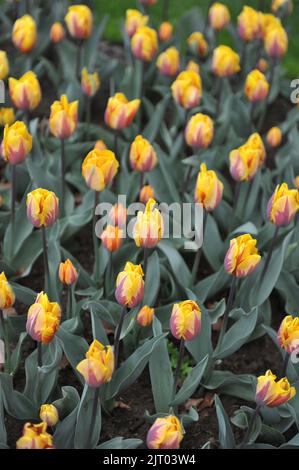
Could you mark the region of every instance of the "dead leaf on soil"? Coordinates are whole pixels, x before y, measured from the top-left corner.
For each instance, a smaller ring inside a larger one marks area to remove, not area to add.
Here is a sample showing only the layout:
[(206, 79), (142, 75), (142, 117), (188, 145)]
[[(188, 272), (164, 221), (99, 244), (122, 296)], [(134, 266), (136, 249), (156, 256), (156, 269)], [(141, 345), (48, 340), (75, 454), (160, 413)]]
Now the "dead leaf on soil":
[(188, 411), (193, 407), (195, 408), (199, 411), (203, 411), (204, 409), (212, 407), (214, 403), (215, 393), (214, 391), (210, 392), (207, 392), (203, 398), (198, 398), (190, 399), (185, 403), (185, 407), (186, 411)]
[(121, 400), (119, 400), (115, 402), (115, 407), (113, 408), (118, 408), (127, 410), (131, 410), (131, 406), (130, 405), (125, 403)]

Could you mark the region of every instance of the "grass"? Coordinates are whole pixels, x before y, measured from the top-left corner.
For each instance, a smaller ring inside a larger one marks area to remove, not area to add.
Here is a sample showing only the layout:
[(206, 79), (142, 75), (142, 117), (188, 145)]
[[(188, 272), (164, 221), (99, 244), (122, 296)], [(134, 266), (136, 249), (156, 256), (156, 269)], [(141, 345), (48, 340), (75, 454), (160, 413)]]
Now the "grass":
[[(121, 42), (121, 23), (125, 16), (125, 13), (128, 8), (136, 8), (136, 0), (103, 0), (94, 0), (99, 18), (105, 14), (109, 14), (109, 19), (105, 34), (105, 39), (115, 42)], [(299, 21), (299, 0), (293, 0), (295, 6), (294, 11), (291, 16), (287, 19), (287, 26), (289, 34), (289, 50), (287, 55), (283, 61), (289, 76), (293, 78), (299, 77), (299, 30), (297, 25)], [(169, 12), (169, 19), (175, 25), (178, 19), (188, 10), (195, 6), (199, 6), (206, 13), (209, 0), (169, 0), (170, 5)], [(234, 21), (244, 5), (248, 4), (254, 8), (258, 8), (259, 0), (222, 0), (230, 9), (233, 20)], [(153, 21), (156, 26), (161, 22), (161, 13), (163, 0), (158, 0), (157, 4), (150, 9)], [(267, 5), (270, 10), (270, 0), (266, 0)]]

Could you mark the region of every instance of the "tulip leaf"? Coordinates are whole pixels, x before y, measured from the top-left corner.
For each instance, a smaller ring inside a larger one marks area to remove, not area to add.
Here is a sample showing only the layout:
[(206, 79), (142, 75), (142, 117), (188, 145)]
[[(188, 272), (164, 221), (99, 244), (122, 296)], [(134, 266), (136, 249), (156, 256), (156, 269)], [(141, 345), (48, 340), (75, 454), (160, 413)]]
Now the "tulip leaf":
[(205, 388), (212, 390), (218, 390), (219, 393), (229, 395), (249, 401), (253, 401), (255, 393), (254, 390), (254, 385), (255, 377), (248, 374), (236, 375), (231, 372), (227, 371), (214, 371), (209, 379), (205, 384)]
[(198, 336), (194, 340), (190, 341), (186, 341), (185, 345), (186, 348), (193, 357), (197, 363), (201, 363), (206, 356), (212, 354), (212, 348), (211, 333), (212, 329), (211, 324), (211, 319), (208, 312), (204, 309), (202, 309), (201, 326), (201, 330)]
[(188, 375), (184, 382), (182, 386), (176, 395), (174, 400), (170, 403), (173, 406), (179, 405), (189, 399), (193, 394), (197, 388), (200, 383), (206, 367), (208, 363), (209, 356), (207, 354), (192, 370)]
[(4, 405), (6, 411), (10, 415), (17, 419), (26, 420), (33, 420), (38, 418), (38, 410), (32, 399), (32, 396), (28, 397), (24, 394), (17, 391), (13, 389), (13, 377), (10, 375), (5, 373), (1, 373), (0, 376), (1, 392)]
[[(76, 371), (76, 367), (79, 362), (85, 358), (85, 354), (88, 349), (88, 344), (85, 339), (76, 335), (72, 334), (67, 331), (61, 326), (56, 335), (61, 341), (64, 352), (74, 371)], [(76, 373), (79, 378), (81, 382), (85, 382), (80, 374)]]
[[(78, 408), (77, 417), (74, 440), (74, 448), (77, 449), (95, 448), (99, 440), (101, 429), (101, 409), (100, 402), (96, 394), (98, 389), (91, 388), (85, 385), (81, 398), (80, 403)], [(96, 398), (98, 399), (95, 423), (90, 436), (90, 427), (92, 419), (94, 401)]]
[(236, 445), (232, 429), (229, 420), (229, 418), (223, 406), (219, 397), (215, 394), (215, 403), (219, 429), (219, 441), (222, 449), (235, 449)]
[(148, 259), (147, 269), (145, 279), (145, 284), (144, 293), (143, 304), (151, 307), (155, 305), (156, 299), (159, 292), (160, 286), (160, 269), (159, 256), (156, 250)]
[(0, 388), (0, 446), (2, 445), (6, 445), (7, 441), (7, 434), (5, 426), (5, 422), (4, 405), (3, 399), (2, 395), (3, 393)]
[(161, 240), (158, 245), (158, 249), (163, 252), (163, 253), (167, 258), (170, 265), (173, 273), (178, 282), (183, 286), (188, 287), (190, 283), (191, 279), (191, 275), (189, 270), (185, 262), (182, 257), (178, 252), (169, 242), (165, 240)]
[(126, 439), (122, 437), (115, 437), (103, 443), (96, 447), (98, 449), (112, 450), (113, 449), (135, 449), (139, 447), (142, 443), (142, 440), (138, 439)]
[(11, 373), (14, 376), (17, 370), (21, 360), (21, 351), (22, 345), (24, 341), (27, 336), (27, 332), (22, 332), (19, 337), (18, 343), (17, 344), (11, 355), (10, 361)]

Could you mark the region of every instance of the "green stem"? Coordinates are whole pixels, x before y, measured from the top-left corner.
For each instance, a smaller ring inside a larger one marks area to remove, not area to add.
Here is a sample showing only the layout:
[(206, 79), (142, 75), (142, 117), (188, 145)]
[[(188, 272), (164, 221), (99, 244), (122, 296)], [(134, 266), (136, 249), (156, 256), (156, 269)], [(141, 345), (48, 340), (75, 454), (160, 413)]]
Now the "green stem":
[(12, 170), (11, 177), (11, 230), (10, 251), (10, 256), (12, 259), (13, 253), (14, 243), (15, 223), (15, 215), (16, 195), (16, 166), (12, 164), (11, 169)]
[(97, 220), (96, 209), (99, 203), (99, 192), (95, 191), (94, 207), (93, 224), (93, 238), (94, 258), (94, 277), (96, 282), (98, 282), (99, 270), (99, 255), (98, 251), (99, 249), (99, 245), (98, 238), (96, 234), (96, 226)]
[(0, 311), (0, 322), (1, 326), (2, 334), (3, 339), (5, 348), (5, 356), (4, 360), (5, 366), (5, 371), (8, 372), (10, 371), (10, 349), (8, 336), (7, 332), (6, 323), (3, 313), (2, 308)]
[(88, 96), (86, 98), (86, 121), (88, 128), (91, 121), (91, 98), (92, 97)]
[(68, 285), (67, 288), (67, 301), (66, 316), (67, 320), (71, 318), (72, 318), (72, 285)]
[(77, 46), (76, 64), (76, 75), (79, 80), (80, 80), (81, 72), (81, 66), (82, 46), (82, 42), (83, 41), (79, 40)]
[(286, 377), (288, 365), (290, 357), (290, 354), (286, 352), (284, 359), (282, 371), (281, 378)]
[(126, 306), (122, 306), (120, 318), (119, 323), (118, 323), (115, 337), (114, 346), (115, 369), (116, 370), (118, 366), (119, 353), (120, 339), (121, 332), (125, 316), (127, 312), (127, 308)]
[(65, 162), (65, 143), (64, 139), (61, 139), (61, 209), (62, 215), (64, 215), (65, 207), (65, 175), (66, 171)]
[(235, 295), (236, 287), (237, 283), (237, 279), (235, 276), (232, 281), (232, 282), (227, 303), (226, 309), (224, 314), (223, 323), (219, 337), (216, 349), (218, 351), (220, 350), (223, 340), (225, 334), (227, 329), (229, 317), (229, 314), (232, 308)]
[[(195, 256), (192, 270), (191, 281), (191, 286), (193, 286), (196, 279), (196, 277), (198, 270), (201, 258), (202, 252), (202, 245), (197, 251), (196, 255)], [(206, 212), (203, 208), (203, 244), (204, 242), (204, 237), (206, 225), (207, 215), (207, 210)]]
[(42, 357), (42, 342), (38, 341), (37, 346), (37, 364), (39, 368), (41, 368), (43, 364)]
[(174, 401), (174, 399), (177, 391), (177, 389), (180, 376), (181, 369), (184, 357), (185, 347), (185, 341), (182, 337), (180, 341), (179, 356), (174, 376), (173, 391), (172, 397)]
[(257, 405), (255, 410), (251, 417), (246, 433), (241, 444), (240, 445), (240, 449), (243, 449), (247, 443), (253, 428), (255, 421), (259, 414), (260, 409), (260, 405)]
[(98, 407), (98, 405), (100, 389), (98, 386), (94, 391), (93, 405), (92, 409), (91, 424), (90, 422), (88, 441), (88, 448), (92, 448), (91, 442), (94, 429), (95, 425)]
[(267, 107), (270, 103), (270, 98), (272, 89), (274, 82), (275, 74), (276, 70), (277, 60), (276, 58), (272, 58), (269, 73), (270, 78), (269, 79), (269, 91), (267, 99), (265, 105), (264, 110), (261, 115), (257, 125), (257, 130), (261, 132), (263, 128), (264, 123), (267, 112)]
[(169, 0), (163, 0), (162, 15), (162, 21), (167, 21), (169, 16)]
[(146, 275), (147, 268), (149, 253), (149, 249), (145, 247), (144, 249), (144, 253), (143, 266), (144, 278)]
[(263, 281), (269, 266), (270, 262), (272, 258), (273, 252), (276, 242), (279, 230), (279, 226), (276, 226), (274, 235), (272, 239), (268, 254), (266, 260), (261, 276), (260, 281), (260, 285), (261, 285)]
[(48, 254), (47, 239), (46, 234), (46, 230), (45, 226), (42, 226), (41, 230), (42, 236), (43, 256), (44, 263), (45, 281), (44, 286), (45, 292), (48, 292), (49, 288), (50, 273), (49, 268)]

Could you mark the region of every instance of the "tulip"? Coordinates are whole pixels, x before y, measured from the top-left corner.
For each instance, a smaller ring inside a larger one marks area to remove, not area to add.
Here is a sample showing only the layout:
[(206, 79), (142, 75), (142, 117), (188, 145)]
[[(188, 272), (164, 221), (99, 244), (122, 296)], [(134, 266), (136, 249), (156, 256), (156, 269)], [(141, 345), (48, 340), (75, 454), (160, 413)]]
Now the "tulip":
[(248, 42), (261, 37), (262, 31), (262, 27), (263, 17), (261, 13), (252, 8), (248, 6), (244, 6), (242, 11), (238, 17), (238, 32), (240, 36), (244, 41)]
[(204, 210), (210, 212), (216, 209), (220, 203), (222, 199), (223, 188), (223, 184), (218, 178), (214, 170), (207, 170), (206, 164), (201, 164), (200, 169), (197, 180), (195, 191), (195, 202), (203, 205)]
[(37, 342), (45, 344), (49, 344), (53, 339), (55, 334), (59, 328), (61, 316), (61, 310), (59, 304), (55, 302), (50, 302), (47, 295), (43, 291), (37, 295), (35, 303), (30, 306), (28, 313), (26, 327), (27, 333)]
[(29, 15), (25, 15), (15, 21), (12, 32), (12, 40), (16, 48), (20, 50), (20, 52), (24, 53), (28, 53), (35, 47), (37, 40), (36, 24), (33, 18)]
[(174, 305), (172, 311), (170, 321), (170, 329), (172, 334), (175, 338), (190, 341), (197, 337), (200, 332), (201, 328), (201, 311), (199, 307), (196, 302), (189, 300), (182, 302)]
[(268, 67), (268, 63), (265, 59), (261, 58), (262, 59), (259, 59), (257, 66), (258, 70), (260, 70), (260, 72), (265, 73), (267, 71)]
[(150, 185), (146, 185), (142, 187), (139, 194), (139, 199), (143, 204), (147, 204), (148, 201), (155, 198), (155, 195), (153, 187)]
[(198, 32), (194, 32), (189, 36), (187, 41), (190, 48), (194, 54), (199, 56), (200, 57), (204, 57), (207, 55), (208, 51), (208, 45), (202, 33)]
[(49, 125), (51, 133), (56, 137), (60, 139), (64, 139), (68, 138), (73, 134), (77, 127), (78, 117), (78, 101), (71, 102), (69, 103), (66, 95), (62, 95), (59, 102), (57, 99), (51, 106), (51, 111), (49, 121)]
[(5, 348), (6, 353), (6, 357), (7, 371), (10, 372), (10, 350), (8, 333), (5, 319), (3, 314), (3, 310), (10, 308), (14, 305), (15, 299), (15, 295), (13, 290), (11, 286), (8, 282), (4, 272), (0, 273), (0, 322)]
[(54, 449), (53, 442), (53, 436), (46, 432), (47, 430), (47, 423), (43, 422), (39, 424), (35, 424), (27, 423), (25, 424), (23, 430), (23, 434), (21, 438), (19, 438), (16, 444), (17, 449)]
[(118, 250), (122, 244), (123, 230), (116, 225), (108, 225), (102, 233), (100, 237), (104, 247), (111, 253)]
[(237, 149), (231, 151), (229, 156), (230, 162), (230, 172), (235, 181), (250, 181), (255, 175), (264, 162), (266, 154), (265, 153), (265, 148), (262, 139), (258, 133), (253, 133), (246, 142), (246, 143)]
[(145, 212), (139, 211), (137, 217), (133, 230), (133, 234), (135, 242), (138, 247), (148, 248), (152, 248), (156, 246), (162, 238), (163, 234), (163, 219), (161, 214), (157, 208), (155, 208), (156, 200), (150, 199), (147, 203), (145, 208)]
[(0, 80), (5, 80), (9, 73), (9, 64), (7, 56), (6, 51), (0, 50)]
[(90, 8), (85, 5), (73, 5), (68, 8), (68, 11), (65, 17), (65, 21), (69, 32), (72, 37), (76, 39), (83, 40), (89, 38), (92, 32), (93, 26), (93, 16)]
[(177, 103), (186, 109), (190, 109), (195, 107), (199, 105), (202, 95), (202, 82), (200, 76), (195, 72), (190, 70), (181, 72), (171, 86), (172, 92), (173, 97)]
[(152, 426), (148, 432), (146, 441), (148, 449), (179, 449), (181, 442), (183, 438), (183, 429), (179, 419), (172, 415), (170, 415), (161, 418), (157, 418)]
[(88, 97), (92, 97), (96, 94), (100, 87), (100, 81), (98, 73), (89, 74), (86, 68), (82, 69), (81, 82), (82, 90)]
[(239, 55), (235, 52), (229, 47), (224, 45), (221, 45), (214, 49), (212, 61), (212, 69), (215, 74), (220, 77), (227, 77), (232, 75), (240, 71), (240, 60)]
[(261, 260), (261, 256), (259, 255), (256, 247), (257, 241), (249, 234), (245, 234), (231, 240), (229, 249), (226, 254), (225, 258), (224, 265), (226, 272), (238, 278), (242, 278), (248, 276), (254, 271)]
[(56, 426), (57, 422), (59, 421), (59, 417), (57, 409), (54, 405), (49, 404), (45, 404), (41, 406), (40, 411), (40, 419), (49, 426), (52, 427)]
[(268, 95), (269, 91), (269, 84), (264, 74), (257, 69), (255, 69), (248, 74), (246, 79), (245, 86), (245, 94), (249, 101), (254, 102), (265, 100)]
[(37, 228), (44, 227), (48, 227), (54, 224), (58, 217), (59, 208), (58, 210), (59, 200), (54, 192), (39, 188), (28, 193), (26, 202), (27, 206), (27, 216), (30, 222)]
[(299, 208), (299, 193), (297, 189), (289, 189), (287, 183), (282, 184), (277, 186), (275, 191), (268, 203), (267, 210), (267, 216), (270, 221), (278, 227), (284, 227), (290, 224), (293, 220)]
[(287, 354), (292, 354), (292, 352), (298, 349), (299, 343), (299, 318), (288, 315), (283, 320), (278, 331), (277, 338), (279, 344), (281, 348), (285, 350)]
[(31, 151), (32, 147), (32, 137), (29, 133), (25, 124), (21, 121), (17, 121), (10, 126), (6, 125), (4, 129), (4, 134), (2, 146), (2, 150), (3, 158), (7, 161), (12, 165), (16, 165), (23, 162), (27, 154)]
[(231, 19), (229, 10), (226, 5), (223, 4), (218, 2), (214, 2), (216, 3), (213, 3), (209, 10), (209, 21), (210, 25), (214, 30), (219, 31), (226, 27), (230, 22)]
[(112, 180), (115, 176), (118, 170), (119, 164), (113, 152), (109, 150), (102, 150), (94, 149), (88, 153), (82, 164), (82, 174), (85, 180), (87, 185), (92, 189), (96, 191), (102, 191)]
[(0, 108), (0, 126), (4, 126), (3, 127), (7, 125), (10, 126), (15, 122), (15, 116), (14, 109), (12, 108), (8, 108), (2, 107), (4, 108)]
[(114, 96), (109, 98), (107, 106), (105, 113), (105, 122), (107, 126), (113, 129), (123, 129), (129, 126), (133, 120), (140, 106), (141, 102), (138, 98), (129, 102), (123, 93), (116, 93)]
[(267, 53), (270, 57), (275, 58), (279, 58), (283, 57), (286, 53), (288, 49), (288, 36), (284, 28), (282, 26), (278, 27), (269, 28), (266, 33), (264, 40), (264, 46)]
[(156, 153), (153, 147), (146, 138), (145, 140), (140, 134), (135, 139), (131, 146), (130, 151), (130, 163), (133, 170), (141, 172), (145, 172), (152, 171), (156, 166), (158, 161)]
[(157, 66), (161, 74), (165, 75), (166, 76), (175, 76), (177, 73), (180, 67), (180, 61), (179, 54), (178, 50), (174, 47), (170, 47), (163, 52), (158, 56), (157, 62)]
[(170, 40), (172, 38), (173, 32), (173, 26), (170, 22), (166, 21), (162, 23), (161, 24), (159, 30), (159, 38), (161, 42), (165, 42)]
[(186, 143), (190, 146), (194, 148), (206, 148), (210, 145), (214, 135), (214, 125), (212, 120), (209, 116), (199, 113), (192, 116), (187, 125), (185, 132), (185, 137)]
[(274, 148), (280, 146), (282, 139), (282, 133), (280, 128), (278, 127), (273, 127), (268, 131), (267, 136), (267, 141), (270, 146), (270, 147)]
[(127, 262), (123, 271), (118, 274), (116, 281), (116, 285), (115, 296), (118, 303), (123, 306), (127, 306), (129, 308), (133, 308), (138, 305), (141, 301), (143, 297), (144, 291), (144, 282), (143, 278), (144, 274), (141, 265), (135, 265), (130, 262)]
[(186, 67), (186, 71), (192, 71), (198, 74), (200, 74), (200, 67), (195, 61), (191, 60), (188, 61), (190, 62), (188, 62)]
[(278, 11), (284, 8), (284, 10), (287, 14), (291, 14), (293, 10), (293, 5), (292, 0), (272, 0), (271, 7), (272, 12), (276, 14), (280, 12)]
[(149, 307), (150, 306), (144, 305), (139, 311), (137, 315), (136, 320), (139, 325), (143, 327), (147, 327), (148, 326), (152, 323), (154, 314), (154, 309)]
[(147, 26), (139, 27), (133, 36), (132, 35), (131, 41), (131, 45), (132, 51), (135, 57), (140, 60), (148, 62), (152, 61), (157, 52), (158, 48), (158, 39), (157, 34), (155, 30)]
[(264, 13), (262, 17), (262, 38), (265, 38), (268, 31), (269, 31), (274, 28), (278, 28), (282, 27), (282, 24), (280, 18), (277, 17), (272, 14), (268, 13), (269, 14)]
[(281, 405), (286, 403), (294, 397), (296, 393), (296, 389), (293, 387), (291, 387), (286, 377), (276, 381), (276, 376), (269, 370), (263, 375), (259, 376), (256, 389), (256, 394), (255, 398), (258, 405), (264, 405), (273, 408)]
[(103, 150), (107, 150), (107, 147), (104, 141), (102, 140), (97, 140), (94, 146), (94, 149)]
[(126, 224), (127, 216), (127, 209), (120, 203), (114, 205), (109, 212), (108, 217), (110, 224), (121, 227), (125, 225)]
[(294, 182), (295, 187), (298, 189), (299, 189), (299, 176), (296, 176)]
[(138, 28), (142, 27), (147, 25), (149, 18), (149, 17), (144, 15), (139, 11), (135, 9), (129, 9), (125, 11), (127, 12), (126, 13), (125, 30), (130, 38), (134, 35)]
[(114, 370), (114, 355), (111, 346), (106, 347), (98, 341), (94, 340), (91, 344), (86, 354), (86, 358), (81, 361), (76, 367), (79, 373), (83, 376), (85, 381), (88, 386), (93, 388), (97, 388), (111, 380)]
[(151, 6), (157, 3), (157, 0), (140, 0), (140, 3), (147, 6)]
[(41, 100), (41, 90), (39, 82), (34, 72), (30, 71), (26, 73), (18, 80), (14, 78), (9, 78), (9, 88), (10, 96), (12, 100), (15, 107), (22, 110), (34, 110), (39, 104)]
[(78, 273), (76, 269), (70, 259), (68, 259), (64, 262), (61, 262), (59, 266), (59, 276), (60, 282), (68, 286), (72, 285), (77, 281), (78, 277)]
[(55, 22), (51, 27), (50, 34), (50, 38), (52, 42), (56, 44), (57, 43), (61, 42), (64, 39), (65, 35), (65, 31), (63, 25), (59, 22)]

